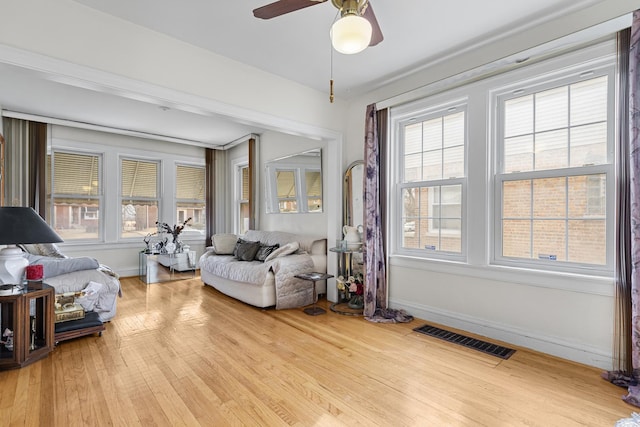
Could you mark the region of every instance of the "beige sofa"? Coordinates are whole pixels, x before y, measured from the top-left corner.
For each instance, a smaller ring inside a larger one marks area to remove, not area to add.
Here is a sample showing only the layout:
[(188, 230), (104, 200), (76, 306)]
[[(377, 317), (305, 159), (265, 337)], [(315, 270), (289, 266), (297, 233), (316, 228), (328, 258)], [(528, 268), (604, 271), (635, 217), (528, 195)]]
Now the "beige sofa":
[[(274, 306), (279, 309), (298, 307), (313, 303), (312, 282), (296, 278), (296, 274), (315, 271), (325, 273), (327, 265), (327, 238), (301, 235), (286, 232), (249, 230), (244, 236), (236, 236), (232, 234), (215, 235), (212, 239), (212, 245), (199, 259), (201, 278), (204, 283), (229, 296), (258, 307), (267, 307)], [(259, 242), (263, 246), (280, 245), (263, 261), (258, 260), (244, 261), (232, 255), (239, 238), (246, 242)], [(316, 294), (326, 294), (326, 281), (317, 281), (316, 286)]]

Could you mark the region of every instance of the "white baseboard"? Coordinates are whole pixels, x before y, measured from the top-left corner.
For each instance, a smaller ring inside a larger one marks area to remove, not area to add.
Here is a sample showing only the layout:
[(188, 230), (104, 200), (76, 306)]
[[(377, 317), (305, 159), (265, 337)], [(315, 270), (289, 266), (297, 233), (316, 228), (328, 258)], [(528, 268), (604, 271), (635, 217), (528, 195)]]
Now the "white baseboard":
[(559, 337), (542, 335), (515, 327), (465, 315), (460, 313), (452, 312), (408, 301), (393, 299), (389, 301), (389, 306), (396, 309), (403, 309), (415, 317), (427, 321), (431, 321), (436, 323), (512, 344), (580, 363), (608, 370), (612, 369), (613, 363), (613, 358), (612, 354), (597, 348)]

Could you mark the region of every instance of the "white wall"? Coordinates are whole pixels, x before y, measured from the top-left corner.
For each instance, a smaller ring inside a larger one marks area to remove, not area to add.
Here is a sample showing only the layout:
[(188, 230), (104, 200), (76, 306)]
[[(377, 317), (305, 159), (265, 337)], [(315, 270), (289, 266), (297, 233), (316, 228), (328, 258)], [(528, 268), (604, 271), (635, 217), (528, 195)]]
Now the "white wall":
[[(589, 281), (579, 277), (566, 277), (559, 284), (557, 278), (543, 274), (531, 276), (479, 267), (458, 267), (444, 263), (427, 262), (392, 255), (389, 268), (390, 307), (404, 308), (417, 317), (466, 330), (602, 368), (612, 368), (612, 341), (614, 303), (612, 279)], [(349, 104), (349, 126), (346, 132), (345, 163), (361, 158), (364, 135), (364, 112), (367, 105), (374, 102), (393, 106), (393, 98), (412, 99), (411, 92), (415, 91), (414, 98), (425, 97), (423, 88), (433, 83), (546, 42), (580, 29), (617, 17), (640, 6), (627, 1), (612, 0), (600, 3), (574, 14), (520, 33), (506, 40), (497, 40), (431, 66), (417, 73), (371, 92)]]

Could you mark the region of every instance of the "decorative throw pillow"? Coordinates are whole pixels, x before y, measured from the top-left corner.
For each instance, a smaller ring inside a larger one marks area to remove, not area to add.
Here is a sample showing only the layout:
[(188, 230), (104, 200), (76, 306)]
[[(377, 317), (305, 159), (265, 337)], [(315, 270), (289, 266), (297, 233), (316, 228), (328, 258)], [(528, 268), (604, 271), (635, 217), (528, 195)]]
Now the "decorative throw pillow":
[(229, 233), (224, 234), (217, 234), (213, 235), (211, 239), (214, 252), (219, 255), (229, 255), (233, 254), (236, 243), (238, 239), (236, 235)]
[(299, 242), (291, 242), (277, 249), (272, 252), (266, 257), (265, 262), (272, 260), (278, 257), (285, 256), (295, 253), (299, 248)]
[(68, 256), (64, 255), (60, 250), (58, 246), (54, 243), (43, 243), (39, 244), (25, 244), (21, 245), (25, 251), (31, 254), (57, 258), (68, 258)]
[(243, 241), (236, 246), (236, 258), (241, 261), (253, 261), (260, 247), (260, 242)]
[(256, 252), (255, 260), (259, 261), (264, 262), (268, 255), (269, 255), (274, 251), (280, 247), (280, 245), (276, 243), (277, 244), (271, 245), (267, 245), (261, 244), (259, 249), (257, 253)]

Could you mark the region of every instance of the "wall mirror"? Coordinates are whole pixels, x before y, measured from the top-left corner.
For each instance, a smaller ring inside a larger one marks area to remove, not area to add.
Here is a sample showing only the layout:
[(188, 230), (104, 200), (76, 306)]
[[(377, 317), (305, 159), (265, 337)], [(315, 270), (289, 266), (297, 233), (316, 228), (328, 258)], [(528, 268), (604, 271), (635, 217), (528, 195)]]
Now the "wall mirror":
[(344, 184), (343, 193), (344, 197), (343, 206), (343, 225), (347, 225), (355, 227), (363, 225), (364, 219), (363, 193), (364, 161), (355, 161), (348, 166), (344, 175)]
[(321, 149), (318, 148), (273, 160), (266, 162), (266, 213), (311, 213), (322, 212), (323, 208), (322, 167), (322, 160)]

